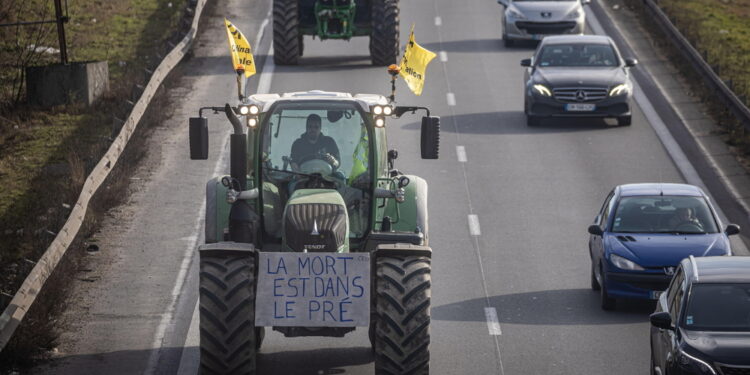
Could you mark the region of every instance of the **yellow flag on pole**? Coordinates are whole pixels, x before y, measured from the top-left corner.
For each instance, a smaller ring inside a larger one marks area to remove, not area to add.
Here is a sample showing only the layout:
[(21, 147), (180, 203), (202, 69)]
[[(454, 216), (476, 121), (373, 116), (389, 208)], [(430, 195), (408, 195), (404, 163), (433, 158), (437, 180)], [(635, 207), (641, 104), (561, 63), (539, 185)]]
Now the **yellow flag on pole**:
[(414, 36), (414, 26), (412, 25), (410, 36), (404, 55), (400, 64), (400, 70), (399, 74), (403, 77), (409, 87), (415, 95), (420, 96), (424, 87), (426, 68), (430, 61), (435, 58), (436, 54), (422, 47), (416, 43)]
[(238, 28), (235, 27), (230, 21), (225, 18), (225, 23), (228, 39), (233, 65), (234, 71), (244, 71), (245, 77), (249, 77), (256, 73), (256, 70), (250, 44)]

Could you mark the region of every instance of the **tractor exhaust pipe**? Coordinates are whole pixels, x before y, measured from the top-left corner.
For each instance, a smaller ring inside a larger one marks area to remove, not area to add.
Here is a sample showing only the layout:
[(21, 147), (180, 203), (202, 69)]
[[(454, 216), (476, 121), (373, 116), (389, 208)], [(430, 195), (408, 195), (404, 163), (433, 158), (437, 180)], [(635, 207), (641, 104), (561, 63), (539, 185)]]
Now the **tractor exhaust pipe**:
[(239, 191), (245, 191), (247, 187), (247, 139), (243, 131), (243, 127), (239, 118), (235, 115), (234, 111), (229, 104), (226, 104), (225, 109), (225, 113), (233, 127), (234, 132), (230, 137), (230, 174), (233, 179), (239, 182), (241, 190)]

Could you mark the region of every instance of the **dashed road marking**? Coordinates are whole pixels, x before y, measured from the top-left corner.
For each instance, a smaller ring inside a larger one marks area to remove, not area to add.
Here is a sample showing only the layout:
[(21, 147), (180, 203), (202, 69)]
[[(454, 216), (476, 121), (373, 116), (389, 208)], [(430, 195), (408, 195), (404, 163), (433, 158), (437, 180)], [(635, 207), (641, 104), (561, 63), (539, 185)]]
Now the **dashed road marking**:
[(441, 62), (447, 62), (447, 53), (444, 51), (440, 51), (439, 53), (439, 57)]
[(464, 146), (456, 146), (456, 150), (457, 156), (459, 162), (467, 162), (467, 158), (466, 151)]
[(468, 218), (470, 233), (473, 236), (479, 236), (481, 235), (481, 231), (478, 219), (478, 216), (474, 214), (470, 214), (472, 215), (468, 215)]
[(440, 16), (436, 16), (435, 19), (435, 26), (441, 26), (442, 24), (442, 20)]
[(447, 104), (450, 106), (454, 106), (456, 105), (456, 101), (455, 96), (453, 93), (447, 93)]
[(489, 334), (495, 336), (501, 335), (502, 334), (496, 310), (494, 307), (484, 307), (488, 328)]

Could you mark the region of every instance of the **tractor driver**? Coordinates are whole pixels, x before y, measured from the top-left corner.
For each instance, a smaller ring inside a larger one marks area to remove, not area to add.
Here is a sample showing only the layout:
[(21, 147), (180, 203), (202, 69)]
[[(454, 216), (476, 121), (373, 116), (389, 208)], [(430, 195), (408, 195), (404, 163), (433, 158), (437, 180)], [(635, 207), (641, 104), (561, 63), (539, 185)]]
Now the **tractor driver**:
[(322, 121), (321, 117), (316, 114), (310, 114), (306, 120), (306, 132), (301, 135), (299, 139), (295, 140), (292, 146), (291, 153), (291, 165), (294, 171), (298, 171), (301, 164), (306, 161), (318, 158), (326, 161), (336, 170), (340, 164), (340, 156), (338, 147), (334, 139), (328, 136), (323, 135), (321, 131)]

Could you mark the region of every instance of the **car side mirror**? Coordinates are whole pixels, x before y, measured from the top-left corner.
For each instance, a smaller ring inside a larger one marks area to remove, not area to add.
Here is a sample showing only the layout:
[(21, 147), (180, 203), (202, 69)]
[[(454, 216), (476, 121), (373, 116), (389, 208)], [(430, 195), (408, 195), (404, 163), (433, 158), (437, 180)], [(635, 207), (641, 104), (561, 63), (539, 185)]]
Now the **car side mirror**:
[(422, 116), (421, 135), (421, 155), (422, 159), (438, 159), (439, 152), (440, 130), (440, 117), (434, 116)]
[(509, 5), (509, 1), (507, 0), (498, 0), (497, 3), (507, 7)]
[(523, 59), (522, 61), (521, 59), (520, 65), (524, 67), (530, 67), (531, 65), (531, 59)]
[(588, 232), (593, 235), (603, 236), (603, 232), (600, 226), (595, 224), (588, 226)]
[(731, 235), (735, 235), (740, 233), (740, 228), (738, 225), (734, 224), (728, 224), (725, 230), (726, 235), (731, 236)]
[(625, 66), (628, 67), (633, 67), (637, 65), (638, 64), (638, 60), (633, 58), (628, 58), (626, 59), (625, 60)]
[(191, 117), (189, 120), (189, 136), (190, 156), (191, 160), (208, 160), (208, 122), (206, 117)]
[(591, 2), (591, 0), (581, 0), (581, 4), (584, 5), (589, 5)]
[(672, 325), (672, 320), (670, 314), (667, 312), (658, 312), (650, 315), (650, 321), (653, 326), (661, 329), (674, 330), (674, 328)]

